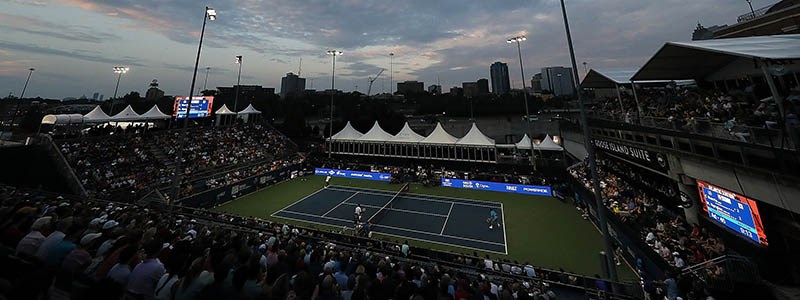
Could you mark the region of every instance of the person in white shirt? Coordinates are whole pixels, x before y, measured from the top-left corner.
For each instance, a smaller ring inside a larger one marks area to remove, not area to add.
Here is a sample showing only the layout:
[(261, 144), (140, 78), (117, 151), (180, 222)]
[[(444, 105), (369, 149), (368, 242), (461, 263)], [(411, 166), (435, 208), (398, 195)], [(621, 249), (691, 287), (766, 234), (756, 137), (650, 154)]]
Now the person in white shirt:
[(330, 181), (332, 177), (329, 175), (328, 175), (325, 180), (325, 184), (324, 187), (326, 188), (330, 185)]

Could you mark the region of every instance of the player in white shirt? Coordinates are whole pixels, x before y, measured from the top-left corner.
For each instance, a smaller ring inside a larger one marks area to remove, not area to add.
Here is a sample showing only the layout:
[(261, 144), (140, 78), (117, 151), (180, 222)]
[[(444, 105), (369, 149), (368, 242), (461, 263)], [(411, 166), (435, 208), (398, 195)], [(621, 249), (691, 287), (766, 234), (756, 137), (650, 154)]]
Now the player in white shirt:
[(330, 185), (330, 181), (332, 177), (329, 175), (328, 175), (325, 180), (325, 184), (324, 187), (326, 188)]

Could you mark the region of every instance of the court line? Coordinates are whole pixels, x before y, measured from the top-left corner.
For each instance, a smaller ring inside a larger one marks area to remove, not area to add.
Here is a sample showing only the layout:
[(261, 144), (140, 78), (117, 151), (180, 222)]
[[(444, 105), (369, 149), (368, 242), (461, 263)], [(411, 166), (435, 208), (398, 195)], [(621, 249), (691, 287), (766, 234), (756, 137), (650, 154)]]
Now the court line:
[[(418, 241), (438, 244), (448, 246), (461, 248), (479, 251), (483, 252), (499, 254), (503, 254), (507, 255), (508, 253), (484, 249), (477, 248), (469, 246), (452, 244), (444, 242), (423, 239), (412, 237), (403, 236), (394, 234), (378, 232), (374, 232), (374, 233), (387, 236), (391, 236), (399, 238), (409, 239)], [(299, 222), (315, 224), (324, 226), (335, 227), (339, 227), (336, 225), (331, 225), (333, 224), (295, 218), (283, 216), (274, 216), (276, 217)], [(293, 213), (295, 212), (289, 211), (282, 211), (288, 213)], [(352, 227), (345, 226), (345, 227), (349, 229)], [(372, 240), (378, 240), (377, 238)]]
[(444, 223), (440, 233), (440, 235), (442, 235), (446, 227), (455, 202), (451, 202), (451, 205)]
[[(447, 203), (457, 202), (460, 204), (474, 206), (478, 207), (495, 208), (499, 207), (496, 205), (492, 205), (469, 202), (472, 201), (479, 201), (477, 200), (470, 200), (457, 198), (436, 196), (431, 195), (417, 194), (410, 193), (405, 195), (400, 196), (397, 198), (404, 198), (420, 200), (428, 201), (432, 202)], [(376, 192), (362, 192), (363, 194), (367, 194), (383, 196), (391, 196), (393, 195), (389, 192), (380, 193), (384, 191), (372, 189), (360, 188), (346, 189), (334, 188), (334, 190), (347, 192), (349, 191), (362, 189), (374, 191)], [(452, 199), (448, 200), (435, 199), (437, 198)], [(497, 203), (495, 202), (486, 202), (489, 203)]]
[[(418, 211), (409, 210), (394, 208), (387, 208), (384, 210), (393, 211), (403, 212), (410, 213), (424, 215), (444, 218), (449, 216), (447, 215), (437, 214)], [(381, 207), (382, 209), (382, 206), (378, 206), (368, 205), (364, 204), (363, 207), (374, 208), (378, 209), (379, 212)], [(348, 203), (342, 203), (339, 205), (343, 204), (344, 205), (355, 206), (358, 204)]]
[(359, 194), (359, 192), (355, 192), (354, 194), (343, 200), (338, 204), (322, 215), (323, 217), (325, 216), (334, 210), (339, 207), (343, 204), (348, 200), (354, 197)]
[[(430, 232), (417, 230), (413, 229), (403, 228), (379, 224), (373, 224), (372, 227), (383, 227), (396, 230), (412, 232), (427, 235), (438, 235), (443, 237), (462, 240), (493, 245), (499, 246), (503, 246), (505, 244), (493, 242), (474, 239), (456, 236), (432, 233)], [(327, 219), (335, 220), (339, 221), (350, 222), (349, 220), (338, 218), (326, 216), (322, 216), (288, 210), (283, 211), (289, 213), (293, 213), (298, 215), (302, 215), (312, 217)], [(326, 225), (331, 226), (330, 223)]]
[(504, 245), (506, 254), (508, 254), (508, 247), (507, 236), (506, 221), (505, 219), (506, 215), (505, 216), (506, 211), (502, 202), (499, 204), (501, 205), (500, 210), (501, 208), (503, 227)]
[(283, 208), (278, 211), (277, 211), (270, 215), (273, 216), (274, 216), (275, 213), (286, 210), (288, 208), (300, 202), (305, 200), (310, 197), (313, 196), (322, 191), (326, 189), (324, 188), (320, 188), (320, 189), (294, 202)]

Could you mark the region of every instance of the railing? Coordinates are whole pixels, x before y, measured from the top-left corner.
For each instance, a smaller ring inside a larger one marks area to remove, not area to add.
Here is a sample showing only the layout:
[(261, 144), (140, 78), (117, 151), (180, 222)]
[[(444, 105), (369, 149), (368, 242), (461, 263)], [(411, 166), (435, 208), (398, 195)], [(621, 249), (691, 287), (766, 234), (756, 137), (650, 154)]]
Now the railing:
[(775, 4), (772, 4), (758, 9), (752, 12), (740, 15), (737, 19), (737, 23), (740, 23), (752, 20), (762, 16), (766, 14), (774, 5)]
[(67, 179), (68, 185), (71, 191), (85, 197), (87, 193), (85, 189), (57, 145), (54, 142), (50, 136), (45, 134), (40, 134), (35, 139), (36, 143), (42, 145), (47, 151), (48, 155), (52, 157), (54, 162), (57, 167), (57, 171), (62, 174), (63, 177)]
[(709, 288), (717, 290), (729, 291), (733, 291), (738, 284), (756, 284), (761, 281), (760, 273), (757, 265), (751, 260), (743, 256), (729, 254), (691, 266), (687, 267), (682, 270), (682, 275), (692, 277), (696, 281), (702, 282)]
[(693, 123), (688, 123), (679, 118), (672, 119), (660, 117), (652, 117), (646, 116), (638, 119), (632, 118), (627, 119), (623, 116), (609, 114), (601, 112), (593, 112), (591, 117), (601, 119), (617, 121), (635, 125), (670, 130), (728, 140), (754, 144), (773, 148), (777, 148), (789, 150), (797, 150), (797, 145), (796, 136), (798, 129), (794, 127), (792, 132), (787, 133), (783, 130), (742, 125), (727, 126), (723, 123), (714, 121), (706, 118), (696, 118)]

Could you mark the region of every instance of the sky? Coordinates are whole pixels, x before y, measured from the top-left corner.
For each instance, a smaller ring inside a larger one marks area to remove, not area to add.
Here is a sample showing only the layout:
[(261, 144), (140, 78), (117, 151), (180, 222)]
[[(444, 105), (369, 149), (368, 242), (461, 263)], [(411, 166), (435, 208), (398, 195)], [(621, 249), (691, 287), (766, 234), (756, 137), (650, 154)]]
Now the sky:
[[(338, 49), (344, 54), (336, 57), (336, 88), (347, 91), (357, 90), (366, 94), (369, 77), (386, 70), (372, 87), (372, 92), (390, 92), (389, 69), (393, 69), (392, 81), (418, 80), (430, 85), (439, 82), (446, 90), (463, 82), (489, 77), (489, 67), (494, 61), (508, 62), (512, 87), (521, 88), (517, 50), (505, 40), (518, 35), (526, 35), (528, 40), (522, 43), (522, 58), (528, 80), (544, 66), (570, 66), (559, 1), (553, 0), (498, 0), (476, 1), (452, 0), (223, 0), (139, 0), (1, 0), (0, 9), (0, 97), (21, 92), (30, 68), (34, 68), (25, 96), (51, 98), (90, 96), (95, 92), (111, 97), (117, 80), (112, 68), (118, 65), (131, 67), (120, 79), (119, 96), (135, 90), (143, 94), (154, 78), (168, 95), (186, 95), (189, 91), (206, 3), (217, 11), (218, 19), (207, 23), (195, 89), (202, 89), (208, 66), (208, 88), (235, 85), (237, 78), (236, 55), (243, 55), (241, 83), (280, 88), (280, 79), (289, 71), (307, 78), (307, 88), (330, 89), (332, 60), (325, 50)], [(567, 7), (580, 73), (584, 61), (590, 68), (639, 67), (667, 41), (687, 41), (699, 21), (705, 26), (735, 23), (736, 17), (750, 10), (744, 0), (567, 0)], [(773, 2), (756, 0), (754, 6), (765, 6)]]

